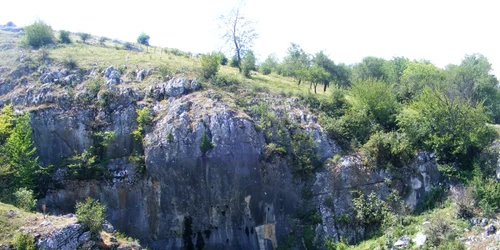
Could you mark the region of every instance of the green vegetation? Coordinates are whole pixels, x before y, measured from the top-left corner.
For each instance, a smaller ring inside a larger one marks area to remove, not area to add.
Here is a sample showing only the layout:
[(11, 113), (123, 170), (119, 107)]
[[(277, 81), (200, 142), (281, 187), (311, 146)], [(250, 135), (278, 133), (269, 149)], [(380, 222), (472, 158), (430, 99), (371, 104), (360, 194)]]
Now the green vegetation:
[(153, 119), (152, 115), (151, 115), (149, 107), (144, 107), (141, 109), (136, 109), (136, 115), (137, 115), (136, 119), (137, 123), (137, 127), (132, 133), (133, 137), (137, 140), (141, 142), (144, 137), (146, 130), (145, 131), (146, 127), (150, 125)]
[(149, 42), (150, 36), (145, 33), (142, 33), (138, 36), (137, 41), (138, 43), (144, 45), (149, 46)]
[(84, 202), (78, 202), (75, 208), (76, 210), (77, 220), (85, 225), (89, 230), (93, 236), (96, 236), (102, 228), (102, 224), (105, 219), (106, 214), (105, 213), (107, 207), (99, 203), (100, 202), (91, 198), (87, 198)]
[(26, 233), (18, 232), (14, 234), (13, 243), (15, 249), (18, 250), (35, 250), (35, 241), (33, 237), (32, 237), (30, 233)]
[(24, 33), (27, 45), (37, 49), (41, 47), (49, 45), (54, 43), (54, 37), (53, 32), (51, 27), (41, 20), (36, 20), (33, 24), (29, 25), (24, 28)]
[(78, 32), (78, 35), (81, 39), (84, 44), (89, 38), (90, 40), (91, 36), (89, 33), (80, 32), (79, 34)]
[(31, 211), (35, 208), (37, 200), (34, 197), (33, 191), (25, 188), (19, 188), (14, 194), (14, 195), (16, 199), (16, 203), (17, 207), (24, 209), (26, 211)]
[(66, 44), (70, 44), (71, 42), (70, 36), (70, 32), (65, 30), (60, 30), (59, 33), (59, 38), (61, 43)]
[(200, 149), (204, 156), (210, 149), (211, 149), (215, 147), (215, 145), (208, 137), (206, 132), (204, 132), (201, 139), (200, 145)]
[(215, 54), (210, 54), (208, 55), (202, 55), (200, 59), (202, 77), (207, 80), (210, 79), (216, 75), (219, 70), (220, 59), (219, 55)]

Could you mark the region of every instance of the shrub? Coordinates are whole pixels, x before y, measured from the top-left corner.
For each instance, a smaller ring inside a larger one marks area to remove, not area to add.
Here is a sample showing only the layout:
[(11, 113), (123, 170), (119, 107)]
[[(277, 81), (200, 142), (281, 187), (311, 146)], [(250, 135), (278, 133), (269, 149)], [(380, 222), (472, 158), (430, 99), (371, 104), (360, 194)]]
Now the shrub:
[(162, 65), (160, 65), (157, 69), (160, 75), (162, 80), (166, 80), (167, 76), (171, 76), (173, 73), (173, 72), (169, 67), (168, 65), (164, 64)]
[(145, 132), (145, 126), (149, 125), (152, 122), (153, 118), (150, 113), (150, 111), (149, 107), (144, 107), (141, 109), (136, 109), (136, 116), (137, 114), (136, 120), (138, 125), (137, 126), (136, 130), (135, 130), (131, 133), (133, 137), (137, 140), (142, 140), (144, 136)]
[(377, 227), (381, 225), (388, 213), (388, 207), (386, 203), (382, 200), (377, 197), (376, 193), (372, 192), (368, 196), (364, 195), (358, 191), (353, 192), (353, 194), (359, 196), (352, 199), (353, 206), (352, 208), (355, 213), (355, 219), (364, 225), (368, 227)]
[(232, 57), (229, 63), (230, 66), (233, 67), (239, 67), (240, 63), (240, 61), (239, 61), (237, 56), (236, 55)]
[(143, 32), (144, 33), (142, 33), (138, 36), (137, 41), (138, 43), (144, 45), (149, 46), (149, 42), (150, 36)]
[(215, 147), (214, 143), (209, 139), (206, 133), (207, 132), (204, 132), (201, 139), (200, 145), (200, 149), (203, 154), (204, 154), (210, 150), (211, 149)]
[(385, 133), (381, 131), (377, 131), (376, 133), (371, 135), (369, 140), (362, 146), (361, 151), (363, 154), (367, 163), (380, 168), (385, 168), (390, 166), (395, 167), (402, 167), (412, 157), (414, 150), (408, 138), (405, 133), (391, 132)]
[(95, 97), (99, 92), (103, 86), (104, 81), (105, 80), (100, 77), (96, 77), (87, 81), (86, 85), (86, 89), (88, 93), (91, 97)]
[(237, 77), (233, 75), (216, 74), (210, 78), (210, 84), (220, 87), (228, 87), (238, 85), (241, 83)]
[(37, 201), (34, 197), (33, 191), (25, 188), (19, 188), (14, 194), (14, 195), (16, 199), (16, 206), (25, 210), (26, 211), (31, 211), (35, 208)]
[(44, 46), (55, 43), (54, 42), (54, 36), (51, 27), (42, 21), (41, 20), (37, 20), (32, 24), (24, 28), (24, 33), (26, 38), (26, 42), (32, 47), (34, 48), (38, 48)]
[(247, 53), (243, 59), (242, 64), (242, 72), (245, 77), (250, 77), (250, 71), (255, 70), (256, 70), (256, 59), (254, 54), (251, 51)]
[(96, 236), (102, 228), (102, 224), (105, 218), (105, 214), (106, 206), (103, 205), (98, 201), (89, 197), (83, 202), (78, 202), (76, 205), (76, 210), (77, 220), (85, 225), (89, 230), (93, 236)]
[(483, 176), (481, 171), (477, 166), (474, 171), (474, 176), (471, 182), (472, 193), (484, 216), (491, 216), (499, 209), (500, 199), (500, 183), (493, 178)]
[(60, 30), (59, 33), (60, 42), (66, 44), (67, 44), (71, 43), (70, 36), (70, 32), (65, 30)]
[(78, 63), (77, 62), (73, 57), (74, 56), (68, 55), (62, 61), (63, 66), (70, 70), (76, 69), (78, 67)]
[(104, 170), (98, 163), (97, 156), (92, 153), (93, 147), (89, 150), (85, 150), (80, 154), (75, 153), (75, 155), (69, 158), (67, 163), (69, 177), (73, 179), (82, 180), (86, 180), (95, 179), (100, 177), (104, 174)]
[(434, 215), (436, 216), (431, 217), (430, 222), (424, 229), (424, 234), (427, 235), (429, 243), (434, 246), (438, 246), (445, 242), (452, 241), (457, 237), (453, 230), (451, 223), (446, 219), (441, 216)]
[(472, 217), (474, 215), (475, 201), (473, 195), (472, 189), (470, 187), (458, 186), (457, 187), (451, 190), (451, 197), (453, 201), (456, 205), (456, 214), (458, 218), (468, 219)]
[(219, 60), (220, 60), (218, 56), (214, 54), (209, 54), (211, 55), (202, 55), (200, 59), (201, 65), (202, 76), (207, 80), (214, 76), (215, 76), (219, 69)]
[(13, 243), (15, 249), (18, 250), (35, 250), (35, 242), (33, 237), (28, 233), (27, 233), (18, 232), (14, 234)]
[(88, 33), (81, 32), (79, 33), (78, 34), (82, 41), (83, 42), (85, 43), (87, 40), (91, 38), (91, 35)]

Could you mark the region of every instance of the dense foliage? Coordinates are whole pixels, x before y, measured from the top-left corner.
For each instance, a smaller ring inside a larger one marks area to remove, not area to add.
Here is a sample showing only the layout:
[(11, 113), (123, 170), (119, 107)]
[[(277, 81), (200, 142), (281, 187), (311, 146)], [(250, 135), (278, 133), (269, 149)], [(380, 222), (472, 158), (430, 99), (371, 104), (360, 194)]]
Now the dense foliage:
[(25, 27), (24, 28), (24, 34), (28, 45), (34, 48), (39, 48), (43, 46), (49, 45), (54, 43), (54, 36), (51, 27), (42, 21), (41, 20), (37, 20), (32, 24)]
[(103, 205), (98, 201), (91, 198), (87, 198), (84, 202), (78, 202), (75, 208), (76, 210), (77, 220), (85, 225), (89, 230), (93, 236), (96, 236), (98, 232), (102, 229), (102, 224), (105, 219), (106, 214), (105, 213), (107, 207)]

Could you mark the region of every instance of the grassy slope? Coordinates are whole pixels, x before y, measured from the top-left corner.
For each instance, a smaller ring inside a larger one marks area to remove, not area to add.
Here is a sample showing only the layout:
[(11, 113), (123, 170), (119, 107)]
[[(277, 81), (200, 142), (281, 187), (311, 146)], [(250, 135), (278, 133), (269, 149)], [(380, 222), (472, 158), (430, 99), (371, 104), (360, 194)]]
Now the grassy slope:
[[(166, 66), (173, 75), (180, 77), (194, 78), (198, 76), (201, 67), (198, 59), (188, 55), (176, 55), (171, 52), (173, 50), (156, 47), (148, 47), (142, 46), (145, 52), (137, 52), (123, 49), (123, 45), (107, 41), (103, 43), (99, 43), (97, 38), (89, 39), (86, 43), (82, 43), (79, 38), (75, 36), (71, 37), (73, 43), (68, 45), (60, 44), (48, 49), (49, 57), (54, 60), (50, 67), (61, 68), (61, 64), (65, 59), (72, 58), (78, 63), (78, 67), (82, 69), (103, 69), (111, 65), (118, 67), (127, 66), (127, 73), (133, 72), (137, 69), (153, 69), (153, 76), (148, 78), (143, 82), (139, 82), (124, 75), (122, 77), (125, 83), (134, 83), (141, 87), (146, 87), (151, 84), (162, 81), (159, 73), (156, 69), (161, 66)], [(237, 79), (242, 83), (239, 88), (245, 90), (255, 89), (265, 93), (272, 93), (276, 94), (285, 93), (291, 95), (304, 94), (312, 91), (307, 84), (298, 85), (294, 78), (284, 77), (275, 74), (263, 75), (258, 72), (252, 72), (251, 78), (246, 78), (239, 74), (237, 69), (227, 66), (221, 66), (218, 74), (223, 75), (229, 75)], [(41, 51), (39, 50), (23, 49), (19, 47), (19, 39), (12, 33), (4, 32), (0, 31), (0, 49), (3, 44), (15, 44), (16, 47), (6, 50), (0, 50), (0, 67), (7, 67), (13, 70), (17, 65), (16, 59), (23, 54), (35, 59), (40, 57)], [(326, 99), (331, 95), (329, 91), (323, 92), (319, 87), (316, 96), (320, 99)], [(204, 86), (210, 88), (210, 85), (206, 84)]]
[[(24, 226), (28, 221), (37, 217), (38, 216), (42, 216), (32, 213), (26, 212), (11, 205), (0, 202), (0, 243), (9, 245), (15, 232), (19, 230), (21, 226)], [(12, 217), (8, 216), (8, 213), (11, 209), (16, 214)]]

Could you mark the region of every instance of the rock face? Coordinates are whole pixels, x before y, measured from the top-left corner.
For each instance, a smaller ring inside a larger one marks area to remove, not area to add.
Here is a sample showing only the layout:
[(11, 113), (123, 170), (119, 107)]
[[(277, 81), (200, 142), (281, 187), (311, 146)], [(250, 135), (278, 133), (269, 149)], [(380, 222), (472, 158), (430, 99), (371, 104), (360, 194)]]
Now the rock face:
[(82, 225), (78, 224), (71, 224), (55, 232), (51, 235), (45, 235), (40, 239), (37, 240), (36, 244), (39, 249), (56, 250), (68, 250), (77, 249), (78, 247), (88, 243), (86, 242), (90, 241), (90, 233), (85, 231)]
[[(36, 107), (31, 111), (34, 142), (42, 164), (55, 166), (54, 184), (40, 204), (47, 204), (48, 211), (55, 214), (73, 212), (76, 202), (92, 196), (107, 206), (108, 219), (111, 225), (119, 231), (139, 239), (153, 249), (245, 249), (254, 250), (275, 249), (289, 231), (295, 215), (304, 203), (318, 211), (322, 219), (316, 230), (318, 236), (336, 237), (345, 236), (352, 242), (362, 239), (366, 229), (362, 227), (343, 227), (336, 224), (336, 218), (343, 213), (349, 213), (352, 202), (351, 189), (359, 189), (362, 193), (376, 192), (382, 199), (393, 189), (399, 190), (411, 207), (415, 207), (436, 178), (432, 155), (419, 154), (403, 175), (393, 178), (392, 172), (366, 169), (358, 156), (343, 156), (337, 164), (320, 169), (310, 179), (298, 177), (292, 173), (291, 157), (280, 156), (271, 161), (264, 156), (267, 143), (263, 131), (254, 123), (260, 118), (251, 116), (233, 103), (223, 101), (221, 94), (214, 91), (198, 91), (202, 85), (195, 79), (175, 78), (163, 83), (156, 83), (145, 93), (122, 81), (120, 71), (111, 66), (100, 72), (104, 76), (107, 89), (93, 94), (83, 90), (86, 86), (78, 85), (73, 94), (62, 92), (62, 85), (76, 84), (97, 74), (94, 69), (86, 73), (57, 69), (42, 71), (39, 76), (40, 84), (29, 84), (25, 77), (33, 72), (33, 68), (21, 66), (9, 74), (13, 78), (20, 78), (19, 82), (3, 81), (0, 87), (0, 104), (11, 102), (18, 106)], [(294, 129), (312, 137), (313, 151), (322, 163), (341, 151), (322, 130), (317, 118), (295, 99), (267, 94), (263, 98), (275, 115), (293, 123)], [(97, 143), (96, 132), (114, 131), (115, 135), (104, 149), (108, 179), (96, 181), (72, 181), (67, 179), (66, 159), (89, 149)], [(145, 135), (143, 141), (137, 141), (131, 134), (137, 127), (136, 110), (148, 105), (155, 117), (152, 123), (144, 125)], [(215, 147), (203, 152), (200, 145), (204, 134)], [(301, 191), (312, 187), (313, 200), (305, 202)], [(144, 166), (130, 158), (135, 155), (144, 155)], [(142, 70), (138, 76), (141, 80), (152, 73)], [(287, 128), (282, 136), (291, 138), (292, 129)], [(259, 98), (254, 98), (247, 103), (256, 103)], [(332, 199), (333, 206), (325, 204)], [(23, 86), (23, 91), (13, 92)]]
[[(82, 200), (88, 196), (100, 199), (108, 208), (108, 220), (119, 230), (139, 239), (155, 249), (227, 249), (263, 249), (268, 245), (277, 246), (278, 239), (287, 233), (288, 222), (300, 199), (300, 183), (296, 183), (286, 162), (268, 163), (260, 161), (265, 144), (263, 133), (255, 128), (254, 122), (247, 117), (238, 116), (235, 112), (227, 109), (224, 103), (206, 98), (201, 92), (190, 96), (173, 99), (164, 104), (158, 104), (153, 108), (157, 118), (146, 134), (144, 146), (146, 170), (142, 175), (137, 173), (137, 167), (127, 167), (122, 160), (138, 149), (129, 133), (136, 127), (134, 107), (119, 109), (109, 114), (105, 130), (116, 130), (116, 141), (109, 144), (108, 153), (111, 160), (108, 168), (121, 173), (113, 183), (92, 182), (82, 183), (65, 183), (65, 189), (50, 192), (43, 201), (51, 206), (50, 211), (59, 213), (72, 211), (76, 201)], [(90, 133), (92, 128), (87, 124), (95, 119), (96, 114), (82, 109), (81, 114), (69, 117), (61, 114), (65, 111), (52, 110), (34, 112), (33, 127), (37, 133), (35, 140), (43, 162), (57, 164), (59, 159), (70, 156), (74, 150), (80, 151), (91, 146)], [(200, 141), (205, 132), (216, 146), (205, 154), (200, 148)], [(317, 131), (319, 139), (326, 138), (321, 132)], [(49, 143), (54, 146), (42, 147)], [(332, 143), (326, 140), (323, 145)]]
[(419, 153), (416, 157), (414, 162), (405, 169), (400, 170), (395, 178), (394, 173), (384, 170), (374, 170), (364, 165), (359, 156), (345, 156), (340, 158), (337, 164), (330, 165), (327, 170), (316, 174), (316, 181), (313, 187), (313, 193), (317, 195), (315, 199), (323, 222), (320, 227), (316, 230), (318, 235), (330, 238), (339, 239), (342, 237), (350, 242), (356, 242), (363, 239), (369, 233), (370, 229), (359, 225), (354, 225), (349, 222), (341, 220), (342, 216), (348, 215), (352, 218), (353, 214), (352, 207), (353, 191), (357, 190), (366, 195), (374, 192), (378, 199), (384, 199), (394, 190), (403, 196), (407, 206), (412, 210), (423, 201), (425, 192), (430, 191), (431, 187), (439, 181), (439, 173), (437, 169), (436, 163), (432, 155), (428, 153)]

